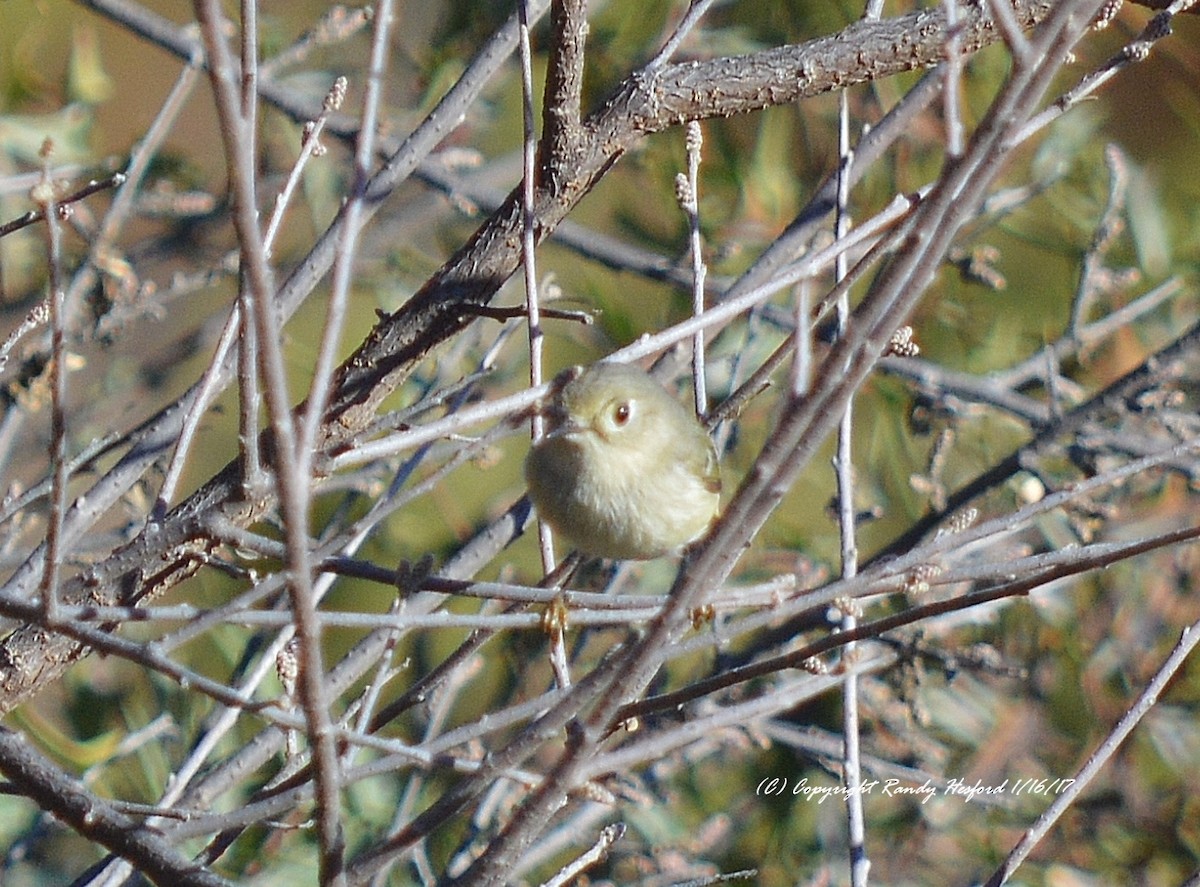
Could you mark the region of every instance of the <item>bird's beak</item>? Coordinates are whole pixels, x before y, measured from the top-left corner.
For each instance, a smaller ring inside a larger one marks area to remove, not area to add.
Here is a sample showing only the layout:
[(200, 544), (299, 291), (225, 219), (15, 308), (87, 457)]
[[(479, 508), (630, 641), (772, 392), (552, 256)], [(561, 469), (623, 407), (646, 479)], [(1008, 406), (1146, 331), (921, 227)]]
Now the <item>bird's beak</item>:
[(550, 421), (550, 427), (543, 439), (562, 438), (569, 438), (585, 430), (585, 426), (579, 424), (566, 415), (560, 412), (548, 413), (547, 417)]

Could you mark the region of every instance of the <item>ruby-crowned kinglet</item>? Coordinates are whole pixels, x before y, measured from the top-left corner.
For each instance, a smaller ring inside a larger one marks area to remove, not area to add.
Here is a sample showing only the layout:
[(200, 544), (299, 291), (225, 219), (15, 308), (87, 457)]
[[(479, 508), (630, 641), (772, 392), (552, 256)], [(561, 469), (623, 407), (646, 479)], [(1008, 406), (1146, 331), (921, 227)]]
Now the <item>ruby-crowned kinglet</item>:
[(666, 554), (700, 538), (714, 519), (719, 502), (720, 482), (717, 454), (710, 438), (692, 414), (641, 369), (614, 363), (598, 363), (584, 370), (574, 368), (559, 376), (552, 404), (546, 411), (551, 430), (531, 448), (524, 466), (530, 496), (540, 517), (577, 547), (590, 555), (620, 559), (650, 559)]

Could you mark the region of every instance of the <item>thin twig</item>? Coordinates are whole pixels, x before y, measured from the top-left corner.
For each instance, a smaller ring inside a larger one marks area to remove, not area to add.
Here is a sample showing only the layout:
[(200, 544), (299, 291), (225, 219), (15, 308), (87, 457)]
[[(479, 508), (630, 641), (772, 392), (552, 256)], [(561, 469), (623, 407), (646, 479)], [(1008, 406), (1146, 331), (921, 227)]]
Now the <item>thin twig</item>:
[(230, 176), (234, 187), (234, 220), (239, 236), (259, 339), (259, 353), (271, 430), (275, 440), (275, 472), (287, 544), (288, 588), (300, 640), (300, 695), (316, 766), (317, 830), (320, 846), (320, 875), (322, 882), (339, 887), (346, 882), (343, 865), (344, 841), (340, 826), (339, 777), (335, 740), (323, 682), (324, 671), (308, 550), (307, 481), (299, 476), (296, 443), (297, 434), (291, 415), (283, 358), (278, 340), (266, 332), (277, 330), (274, 281), (265, 255), (255, 202), (255, 161), (247, 151), (245, 124), (238, 110), (238, 99), (229, 52), (223, 38), (223, 18), (216, 0), (196, 0), (196, 11), (204, 40)]
[(625, 834), (625, 824), (618, 822), (604, 828), (592, 846), (584, 853), (562, 868), (551, 878), (544, 883), (542, 887), (564, 887), (589, 868), (604, 860), (612, 847)]
[(51, 334), (50, 377), (51, 399), (51, 461), (53, 466), (46, 540), (46, 558), (41, 587), (42, 617), (46, 626), (53, 626), (58, 620), (60, 572), (64, 555), (63, 544), (63, 526), (67, 503), (68, 462), (66, 448), (66, 413), (68, 354), (65, 346), (66, 316), (66, 293), (62, 284), (63, 263), (60, 209), (49, 174), (53, 143), (47, 138), (42, 147), (43, 179), (32, 195), (39, 204), (46, 223), (49, 299), (49, 322)]
[[(74, 203), (79, 202), (94, 194), (113, 188), (118, 188), (126, 182), (126, 174), (122, 172), (116, 172), (101, 180), (94, 180), (78, 190), (57, 200), (58, 207), (66, 207)], [(0, 237), (4, 237), (21, 229), (37, 223), (45, 219), (45, 211), (42, 207), (31, 211), (14, 220), (0, 225)], [(39, 179), (46, 177), (47, 173), (39, 173)]]
[(951, 161), (961, 155), (963, 150), (964, 130), (961, 114), (962, 65), (961, 40), (959, 21), (959, 0), (943, 0), (947, 26), (946, 51), (946, 61), (943, 67), (946, 81), (943, 91), (943, 101), (946, 135), (946, 158)]
[(1029, 43), (1016, 19), (1011, 4), (1002, 0), (988, 0), (988, 5), (998, 25), (1010, 52), (1023, 63), (1027, 63), (1030, 48)]
[(339, 5), (330, 9), (317, 24), (298, 37), (292, 44), (269, 59), (263, 60), (259, 65), (261, 77), (265, 79), (275, 79), (283, 68), (298, 64), (310, 56), (315, 50), (348, 40), (369, 24), (374, 16), (372, 7), (352, 8)]
[[(1171, 33), (1171, 20), (1174, 15), (1187, 11), (1200, 0), (1177, 0), (1167, 8), (1155, 14), (1149, 21), (1141, 33), (1098, 69), (1087, 72), (1077, 84), (1044, 110), (1030, 118), (1023, 127), (1012, 134), (1013, 144), (1019, 144), (1060, 117), (1067, 111), (1089, 97), (1120, 72), (1130, 65), (1144, 61), (1149, 57), (1155, 43)], [(1014, 61), (1021, 64), (1031, 63), (1031, 58), (1017, 56)]]
[(331, 115), (340, 110), (348, 87), (347, 78), (339, 76), (335, 79), (322, 104), (320, 112), (315, 118), (304, 124), (300, 152), (292, 166), (284, 186), (277, 197), (264, 237), (265, 248), (270, 255), (287, 210), (298, 188), (308, 161), (314, 156), (322, 156), (326, 151), (320, 139)]
[[(257, 365), (257, 346), (253, 327), (247, 323), (246, 334), (242, 335), (242, 318), (249, 316), (239, 298), (226, 322), (211, 359), (195, 389), (195, 396), (185, 410), (178, 441), (152, 512), (152, 519), (157, 521), (164, 517), (183, 473), (187, 455), (203, 418), (222, 385), (225, 360), (236, 342), (239, 346), (239, 377), (243, 394), (239, 404), (241, 418), (243, 455), (247, 485), (252, 488), (260, 487), (263, 474), (255, 435), (247, 436), (244, 430), (252, 426), (250, 415), (258, 416), (259, 406), (256, 383), (250, 376)], [(283, 190), (276, 200), (264, 239), (264, 249), (270, 255), (274, 241), (308, 160), (319, 153), (319, 136), (330, 113), (340, 107), (345, 94), (345, 78), (338, 78), (327, 95), (320, 115), (306, 130), (306, 137)]]
[[(845, 796), (851, 883), (856, 887), (866, 887), (870, 863), (866, 852), (860, 749), (858, 678), (854, 665), (860, 653), (851, 641), (843, 650), (843, 662), (848, 665), (842, 686), (843, 702), (843, 781), (847, 791)], [(835, 464), (842, 579), (849, 581), (857, 574), (858, 563), (855, 510), (853, 443), (853, 397), (848, 397), (838, 426)], [(839, 99), (839, 141), (838, 194), (835, 221), (835, 237), (844, 238), (851, 225), (848, 203), (850, 194), (849, 173), (853, 160), (849, 131), (849, 105), (846, 91), (841, 91)], [(844, 288), (836, 304), (838, 339), (845, 337), (850, 319), (849, 293)], [(840, 630), (851, 633), (857, 627), (857, 612), (853, 604), (842, 608)], [(836, 261), (835, 276), (840, 283), (848, 273), (846, 253), (841, 253)]]
[(1104, 261), (1115, 237), (1122, 230), (1121, 214), (1124, 208), (1126, 190), (1128, 182), (1128, 168), (1123, 156), (1115, 144), (1106, 147), (1105, 158), (1110, 177), (1108, 196), (1104, 209), (1096, 226), (1091, 243), (1082, 260), (1078, 284), (1074, 296), (1067, 329), (1068, 335), (1073, 338), (1084, 326), (1093, 303), (1103, 293), (1105, 285), (1102, 279), (1107, 274)]
[[(707, 268), (703, 255), (699, 213), (699, 172), (703, 134), (700, 123), (693, 121), (688, 124), (686, 140), (687, 172), (686, 177), (677, 182), (677, 200), (685, 214), (689, 229), (689, 249), (692, 265), (693, 286), (692, 291), (692, 310), (694, 318), (702, 315), (705, 309), (705, 287)], [(694, 399), (696, 415), (702, 419), (708, 415), (708, 400), (705, 367), (705, 338), (703, 329), (699, 329), (692, 336), (692, 368)]]
[(688, 36), (697, 26), (712, 4), (714, 0), (691, 0), (688, 9), (668, 40), (664, 42), (662, 47), (646, 65), (646, 71), (652, 71), (668, 63)]
[(394, 17), (392, 0), (381, 0), (374, 7), (374, 27), (362, 116), (355, 155), (351, 192), (342, 213), (343, 223), (333, 268), (332, 285), (323, 329), (307, 400), (297, 424), (297, 469), (302, 486), (302, 498), (307, 501), (311, 495), (312, 466), (321, 423), (331, 395), (335, 368), (349, 304), (350, 287), (364, 218), (364, 208), (376, 146), (376, 139)]
[[(544, 332), (541, 323), (541, 307), (538, 292), (535, 249), (535, 231), (536, 139), (533, 91), (532, 56), (529, 30), (530, 26), (527, 0), (520, 0), (518, 7), (519, 23), (518, 42), (521, 76), (522, 116), (521, 246), (525, 293), (525, 309), (528, 319), (529, 376), (531, 386), (536, 388), (542, 385)], [(548, 573), (554, 568), (555, 560), (552, 529), (543, 520), (538, 521), (539, 550), (544, 572)], [(540, 409), (530, 415), (530, 434), (532, 443), (536, 444), (544, 434), (545, 419)], [(565, 675), (565, 660), (560, 657), (552, 657), (560, 681)]]
[(30, 332), (46, 324), (50, 318), (50, 298), (37, 304), (9, 334), (0, 346), (0, 373), (5, 369), (12, 350), (22, 338)]

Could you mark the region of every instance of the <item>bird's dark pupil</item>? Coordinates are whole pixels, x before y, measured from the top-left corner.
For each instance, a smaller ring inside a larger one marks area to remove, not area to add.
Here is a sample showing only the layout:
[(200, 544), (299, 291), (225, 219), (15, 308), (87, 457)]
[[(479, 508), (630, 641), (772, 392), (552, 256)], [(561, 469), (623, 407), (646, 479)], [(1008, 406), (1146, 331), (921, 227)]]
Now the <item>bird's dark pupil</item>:
[(628, 404), (622, 403), (616, 407), (614, 415), (616, 422), (621, 425), (625, 424), (628, 420), (630, 416), (630, 408)]

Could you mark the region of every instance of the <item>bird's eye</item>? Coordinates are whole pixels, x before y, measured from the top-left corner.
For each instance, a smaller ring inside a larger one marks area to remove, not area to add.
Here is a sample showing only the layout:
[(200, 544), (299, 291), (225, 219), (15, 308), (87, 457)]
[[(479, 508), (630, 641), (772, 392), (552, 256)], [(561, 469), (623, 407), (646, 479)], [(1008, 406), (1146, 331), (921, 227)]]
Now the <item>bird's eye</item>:
[(623, 402), (616, 405), (613, 412), (613, 420), (618, 427), (626, 425), (631, 417), (632, 413), (631, 405), (627, 402)]

